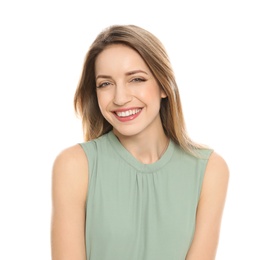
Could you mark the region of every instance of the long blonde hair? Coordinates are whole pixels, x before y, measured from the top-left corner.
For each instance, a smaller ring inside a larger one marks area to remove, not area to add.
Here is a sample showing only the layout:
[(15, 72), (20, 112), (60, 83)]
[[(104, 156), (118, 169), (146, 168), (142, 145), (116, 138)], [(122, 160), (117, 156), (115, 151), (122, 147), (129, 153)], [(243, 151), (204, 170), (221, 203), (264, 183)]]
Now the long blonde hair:
[(115, 25), (107, 28), (100, 33), (90, 47), (86, 55), (80, 81), (76, 90), (74, 100), (74, 105), (76, 113), (82, 118), (84, 137), (85, 141), (97, 138), (110, 131), (112, 127), (105, 119), (102, 115), (99, 108), (96, 91), (95, 72), (95, 62), (97, 57), (108, 45), (117, 44), (123, 44), (137, 51), (143, 59), (166, 94), (167, 98), (162, 99), (160, 109), (160, 115), (164, 131), (167, 136), (186, 151), (193, 154), (195, 149), (203, 147), (192, 141), (188, 135), (186, 129), (178, 87), (174, 75), (168, 56), (164, 47), (160, 41), (151, 33), (144, 29), (134, 25)]

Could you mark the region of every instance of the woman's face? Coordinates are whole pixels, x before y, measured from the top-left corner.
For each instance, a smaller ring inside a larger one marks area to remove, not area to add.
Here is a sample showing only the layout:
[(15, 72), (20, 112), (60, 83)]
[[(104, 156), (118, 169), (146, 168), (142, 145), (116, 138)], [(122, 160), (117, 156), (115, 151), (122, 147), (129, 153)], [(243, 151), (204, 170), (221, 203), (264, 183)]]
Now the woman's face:
[(134, 50), (124, 45), (118, 44), (109, 46), (98, 55), (95, 65), (96, 85), (97, 96), (99, 107), (103, 116), (112, 126), (115, 132), (125, 136), (133, 136), (145, 133), (153, 134), (157, 134), (159, 129), (162, 127), (159, 112), (161, 99), (166, 97), (165, 93), (159, 86), (156, 80), (146, 64), (139, 54)]

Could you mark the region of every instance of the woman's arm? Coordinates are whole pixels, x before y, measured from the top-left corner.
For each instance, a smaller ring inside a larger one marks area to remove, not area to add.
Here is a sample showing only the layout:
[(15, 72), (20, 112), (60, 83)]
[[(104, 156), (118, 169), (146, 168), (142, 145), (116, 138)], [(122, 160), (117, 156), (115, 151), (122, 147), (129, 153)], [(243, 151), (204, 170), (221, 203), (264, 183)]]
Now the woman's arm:
[(85, 236), (84, 232), (85, 228), (85, 206), (88, 181), (88, 169), (86, 156), (80, 145), (76, 145), (65, 150), (58, 155), (54, 162), (53, 168), (52, 185), (52, 207), (51, 242), (52, 260), (86, 260), (85, 241)]
[(189, 251), (186, 257), (186, 260), (213, 260), (215, 259), (218, 243), (223, 210), (226, 198), (229, 176), (229, 169), (224, 159), (216, 153), (214, 151), (209, 159), (206, 169), (199, 203), (197, 212), (196, 223), (196, 228), (193, 241)]

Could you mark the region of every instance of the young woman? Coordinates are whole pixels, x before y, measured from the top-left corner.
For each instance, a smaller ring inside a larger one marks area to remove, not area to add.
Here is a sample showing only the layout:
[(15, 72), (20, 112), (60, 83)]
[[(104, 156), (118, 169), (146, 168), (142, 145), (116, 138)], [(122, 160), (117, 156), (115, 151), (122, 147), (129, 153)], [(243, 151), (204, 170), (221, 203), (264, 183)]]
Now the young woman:
[(54, 161), (53, 172), (52, 260), (176, 260), (211, 260), (215, 259), (229, 176), (229, 171), (225, 160), (212, 149), (199, 145), (192, 141), (186, 132), (178, 88), (174, 76), (166, 51), (159, 40), (145, 29), (132, 25), (111, 26), (99, 34), (88, 51), (74, 101), (76, 110), (81, 117), (84, 131), (85, 142), (63, 150)]

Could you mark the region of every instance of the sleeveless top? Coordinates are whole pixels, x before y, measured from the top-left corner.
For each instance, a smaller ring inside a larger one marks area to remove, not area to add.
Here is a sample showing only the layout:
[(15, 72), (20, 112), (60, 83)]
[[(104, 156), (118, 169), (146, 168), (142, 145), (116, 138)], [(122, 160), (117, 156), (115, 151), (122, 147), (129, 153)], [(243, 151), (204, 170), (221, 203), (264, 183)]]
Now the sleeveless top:
[(151, 164), (144, 164), (137, 160), (119, 141), (112, 131), (96, 139), (80, 144), (84, 150), (88, 160), (89, 175), (86, 208), (86, 218), (85, 235), (87, 260), (184, 260), (193, 239), (196, 219), (196, 212), (201, 190), (202, 183), (207, 162), (212, 150), (204, 149), (199, 151), (200, 156), (197, 158), (185, 152), (171, 140), (165, 152), (159, 160)]

